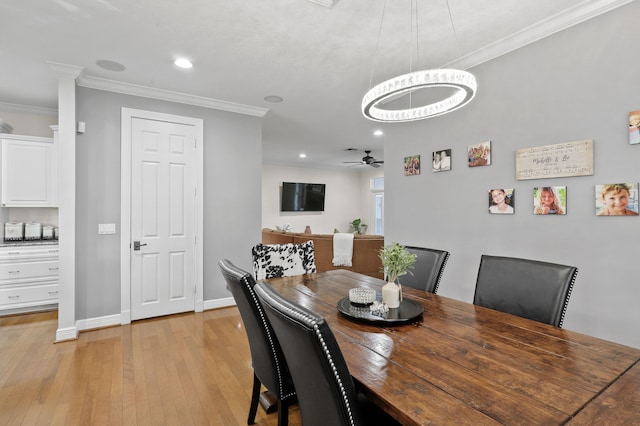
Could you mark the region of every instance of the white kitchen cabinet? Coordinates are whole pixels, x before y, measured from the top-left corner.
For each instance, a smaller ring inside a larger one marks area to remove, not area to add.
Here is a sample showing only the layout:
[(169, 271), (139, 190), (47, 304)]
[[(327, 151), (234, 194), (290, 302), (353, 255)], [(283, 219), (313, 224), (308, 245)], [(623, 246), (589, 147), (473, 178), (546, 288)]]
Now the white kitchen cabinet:
[(21, 246), (11, 245), (0, 247), (0, 314), (33, 310), (46, 305), (54, 305), (58, 303), (58, 289), (59, 285), (58, 268), (59, 253), (57, 244), (43, 245)]
[(57, 145), (54, 138), (37, 137), (6, 134), (0, 134), (1, 144), (2, 165), (1, 180), (1, 195), (0, 199), (2, 207), (57, 207), (58, 177), (58, 166)]

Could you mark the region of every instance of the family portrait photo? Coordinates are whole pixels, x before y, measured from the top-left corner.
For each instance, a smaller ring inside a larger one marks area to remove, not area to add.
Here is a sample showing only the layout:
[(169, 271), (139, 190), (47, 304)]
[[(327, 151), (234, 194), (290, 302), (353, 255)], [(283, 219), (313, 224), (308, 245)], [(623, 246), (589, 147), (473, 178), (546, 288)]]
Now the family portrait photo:
[(483, 143), (468, 146), (468, 167), (486, 166), (491, 164), (491, 143), (492, 142), (488, 141)]
[(638, 216), (638, 183), (618, 183), (614, 184), (608, 184), (596, 185), (595, 190), (595, 207), (597, 216)]
[(451, 170), (451, 149), (445, 149), (447, 150), (434, 151), (432, 154), (432, 168), (433, 172), (446, 171)]
[(534, 188), (533, 196), (534, 204), (534, 214), (539, 215), (563, 215), (567, 213), (566, 204), (566, 197), (567, 191), (566, 186), (556, 186), (554, 187), (538, 187)]
[(494, 214), (514, 214), (515, 210), (514, 197), (514, 189), (501, 189), (492, 189), (488, 191), (489, 207), (489, 213)]
[(420, 174), (420, 155), (409, 156), (404, 158), (404, 172), (405, 176), (418, 175)]
[(636, 110), (629, 113), (629, 144), (636, 144), (640, 143), (640, 110)]

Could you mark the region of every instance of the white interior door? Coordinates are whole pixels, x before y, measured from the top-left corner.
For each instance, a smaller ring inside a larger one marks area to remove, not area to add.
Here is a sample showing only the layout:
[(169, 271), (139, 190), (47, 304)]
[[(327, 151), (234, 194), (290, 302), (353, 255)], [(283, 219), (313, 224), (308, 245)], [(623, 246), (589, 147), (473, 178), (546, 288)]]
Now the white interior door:
[(133, 117), (131, 123), (131, 249), (130, 253), (131, 315), (132, 320), (195, 310), (196, 272), (196, 183), (195, 150), (196, 139), (194, 126), (179, 123)]

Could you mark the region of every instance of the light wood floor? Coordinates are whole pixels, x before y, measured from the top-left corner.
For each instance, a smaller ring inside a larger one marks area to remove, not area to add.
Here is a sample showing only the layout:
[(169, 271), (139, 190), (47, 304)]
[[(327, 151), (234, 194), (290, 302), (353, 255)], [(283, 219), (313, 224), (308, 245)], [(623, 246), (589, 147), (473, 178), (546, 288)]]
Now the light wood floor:
[[(82, 332), (77, 340), (53, 344), (58, 321), (56, 312), (0, 317), (0, 425), (246, 425), (253, 376), (247, 339), (238, 311), (235, 307), (138, 321), (129, 325)], [(267, 414), (259, 406), (255, 424), (277, 426), (277, 413)], [(298, 407), (290, 408), (289, 425), (301, 426)]]

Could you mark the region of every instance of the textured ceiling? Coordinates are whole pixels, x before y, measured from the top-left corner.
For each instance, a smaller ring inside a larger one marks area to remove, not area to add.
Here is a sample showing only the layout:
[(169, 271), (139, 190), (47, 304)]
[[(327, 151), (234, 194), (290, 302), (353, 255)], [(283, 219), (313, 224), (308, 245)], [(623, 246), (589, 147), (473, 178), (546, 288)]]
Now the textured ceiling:
[[(79, 84), (96, 80), (133, 85), (267, 109), (263, 127), (264, 163), (346, 168), (342, 161), (358, 160), (364, 152), (345, 152), (345, 148), (372, 149), (374, 157), (383, 158), (383, 138), (374, 138), (372, 130), (385, 127), (365, 119), (360, 112), (360, 100), (371, 85), (400, 74), (413, 70), (443, 66), (470, 67), (627, 2), (631, 0), (448, 0), (455, 29), (454, 33), (445, 0), (417, 0), (417, 28), (412, 24), (411, 1), (383, 0), (339, 0), (331, 9), (305, 0), (19, 0), (0, 3), (0, 103), (56, 109), (57, 84), (47, 62), (56, 62), (85, 68)], [(123, 71), (110, 71), (95, 65), (98, 60), (116, 61), (127, 68)], [(178, 69), (171, 62), (179, 56), (193, 60), (194, 68), (187, 70)], [(284, 97), (284, 102), (273, 104), (263, 99), (270, 94)], [(308, 155), (303, 161), (297, 157), (301, 151)]]

